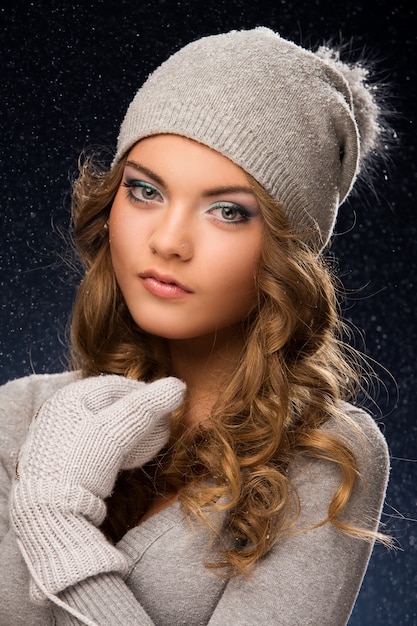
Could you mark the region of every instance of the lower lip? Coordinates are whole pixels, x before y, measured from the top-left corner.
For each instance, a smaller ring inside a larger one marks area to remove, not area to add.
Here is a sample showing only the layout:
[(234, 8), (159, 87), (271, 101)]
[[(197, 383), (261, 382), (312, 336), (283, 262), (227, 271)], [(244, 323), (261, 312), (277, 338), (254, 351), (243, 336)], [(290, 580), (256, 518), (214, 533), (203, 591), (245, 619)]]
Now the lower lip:
[(152, 294), (159, 297), (167, 299), (176, 299), (185, 297), (191, 293), (183, 289), (175, 284), (162, 282), (152, 277), (148, 277), (144, 278), (140, 278), (145, 288)]

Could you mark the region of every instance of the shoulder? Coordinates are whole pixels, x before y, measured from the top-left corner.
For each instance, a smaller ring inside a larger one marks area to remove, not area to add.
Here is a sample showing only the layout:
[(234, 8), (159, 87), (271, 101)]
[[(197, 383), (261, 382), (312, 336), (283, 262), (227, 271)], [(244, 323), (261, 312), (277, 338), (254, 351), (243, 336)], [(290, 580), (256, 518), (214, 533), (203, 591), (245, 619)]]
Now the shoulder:
[(375, 473), (386, 478), (389, 470), (390, 461), (387, 443), (375, 419), (368, 413), (364, 410), (348, 403), (342, 402), (336, 417), (332, 419), (324, 425), (324, 429), (330, 431), (338, 436), (351, 449), (355, 456), (359, 469), (361, 475), (371, 475)]
[(356, 458), (360, 474), (366, 474), (376, 471), (383, 475), (387, 474), (389, 467), (389, 453), (387, 443), (375, 419), (363, 409), (346, 402), (341, 402), (333, 416), (320, 427), (320, 431), (330, 435), (335, 439), (342, 442), (349, 448)]
[(56, 374), (33, 375), (10, 381), (0, 387), (0, 457), (5, 457), (15, 456), (22, 443), (31, 420), (45, 400), (62, 387), (80, 378), (79, 372), (65, 372)]
[[(380, 516), (388, 481), (390, 462), (388, 448), (384, 437), (373, 417), (363, 410), (347, 403), (341, 403), (336, 414), (320, 428), (323, 432), (331, 434), (335, 439), (343, 442), (354, 455), (358, 470), (358, 475), (345, 512), (346, 518), (351, 522), (375, 530)], [(329, 504), (340, 486), (341, 474), (337, 464), (323, 457), (316, 457), (300, 454), (291, 465), (289, 477), (297, 492), (302, 511), (315, 523), (326, 517)]]

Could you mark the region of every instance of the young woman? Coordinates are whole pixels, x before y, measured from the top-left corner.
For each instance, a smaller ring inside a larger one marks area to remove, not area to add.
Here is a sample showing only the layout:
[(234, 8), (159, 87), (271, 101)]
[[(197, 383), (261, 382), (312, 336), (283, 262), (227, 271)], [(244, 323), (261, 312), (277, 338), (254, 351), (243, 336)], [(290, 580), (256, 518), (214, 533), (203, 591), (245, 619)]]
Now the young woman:
[[(334, 281), (322, 253), (331, 235), (338, 208), (349, 193), (368, 155), (377, 149), (383, 131), (374, 90), (367, 87), (364, 68), (342, 64), (332, 50), (306, 51), (264, 27), (203, 38), (178, 51), (151, 75), (132, 101), (121, 128), (116, 156), (109, 171), (102, 171), (89, 159), (83, 165), (73, 193), (74, 240), (86, 270), (75, 305), (72, 324), (73, 372), (15, 380), (1, 390), (3, 472), (1, 483), (3, 501), (1, 557), (2, 624), (196, 625), (315, 624), (337, 626), (347, 622), (376, 537), (387, 480), (388, 456), (385, 441), (370, 416), (353, 405), (361, 374), (353, 353), (343, 344)], [(10, 521), (6, 503), (10, 492)]]

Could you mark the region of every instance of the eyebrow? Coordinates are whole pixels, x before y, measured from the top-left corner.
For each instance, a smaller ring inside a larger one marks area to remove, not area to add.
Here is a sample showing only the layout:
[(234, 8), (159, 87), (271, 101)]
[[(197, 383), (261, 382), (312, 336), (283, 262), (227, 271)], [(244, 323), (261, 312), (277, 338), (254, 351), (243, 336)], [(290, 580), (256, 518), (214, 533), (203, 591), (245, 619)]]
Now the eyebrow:
[[(241, 186), (238, 185), (234, 186), (222, 186), (206, 190), (202, 194), (203, 197), (211, 197), (227, 193), (243, 193), (255, 195), (253, 189), (249, 186)], [(134, 161), (127, 160), (126, 167), (131, 167), (137, 171), (153, 179), (156, 183), (162, 187), (167, 188), (168, 186), (160, 176), (148, 168)]]
[(133, 161), (127, 160), (125, 166), (126, 167), (131, 167), (141, 173), (146, 175), (151, 178), (157, 183), (161, 186), (166, 187), (166, 184), (161, 177), (154, 172), (148, 168), (137, 163)]

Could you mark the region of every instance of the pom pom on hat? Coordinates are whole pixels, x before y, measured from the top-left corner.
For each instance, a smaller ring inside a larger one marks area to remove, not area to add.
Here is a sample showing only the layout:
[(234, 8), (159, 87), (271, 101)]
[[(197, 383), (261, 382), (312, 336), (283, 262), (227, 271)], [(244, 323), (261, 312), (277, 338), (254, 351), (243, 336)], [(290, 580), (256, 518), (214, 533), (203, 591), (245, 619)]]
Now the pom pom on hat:
[(314, 249), (319, 250), (325, 246), (332, 233), (338, 209), (349, 193), (365, 157), (372, 151), (378, 140), (378, 106), (371, 89), (365, 87), (366, 71), (358, 65), (350, 67), (340, 62), (337, 53), (324, 47), (314, 53), (284, 39), (267, 27), (209, 36), (190, 43), (174, 54), (151, 74), (131, 102), (120, 130), (114, 164), (140, 139), (157, 134), (178, 134), (195, 140), (223, 154), (256, 179), (282, 207), (295, 233)]
[(371, 153), (377, 149), (382, 131), (381, 127), (379, 123), (381, 114), (380, 108), (377, 103), (375, 97), (375, 87), (368, 84), (369, 70), (360, 63), (349, 64), (345, 63), (340, 60), (340, 51), (331, 48), (327, 46), (320, 46), (315, 54), (324, 61), (332, 66), (343, 75), (347, 82), (352, 95), (353, 105), (353, 111), (356, 123), (358, 127), (360, 142), (360, 151), (359, 158), (361, 167)]

